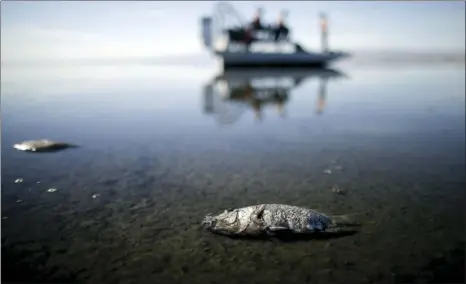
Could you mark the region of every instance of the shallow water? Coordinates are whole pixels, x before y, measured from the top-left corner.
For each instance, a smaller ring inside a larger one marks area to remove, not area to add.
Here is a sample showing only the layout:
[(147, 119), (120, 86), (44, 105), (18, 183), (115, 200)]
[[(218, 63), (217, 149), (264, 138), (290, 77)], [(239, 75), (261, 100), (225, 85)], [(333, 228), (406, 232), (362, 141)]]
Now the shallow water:
[[(440, 64), (430, 66), (422, 65), (360, 68), (349, 65), (340, 70), (344, 74), (308, 72), (269, 74), (230, 74), (229, 90), (222, 79), (215, 83), (213, 70), (190, 67), (113, 66), (105, 67), (2, 68), (2, 276), (4, 281), (120, 283), (240, 283), (381, 283), (464, 282), (464, 236), (463, 214), (465, 177), (465, 97), (464, 66)], [(328, 214), (351, 214), (364, 224), (357, 234), (333, 239), (292, 242), (235, 240), (213, 235), (199, 228), (199, 224), (205, 214), (258, 203), (285, 203), (317, 209)], [(32, 154), (15, 151), (11, 146), (14, 142), (42, 138), (56, 139), (81, 144), (81, 148), (49, 154)], [(275, 90), (277, 85), (289, 93), (255, 93), (262, 98), (254, 100), (250, 95), (260, 86)], [(238, 100), (227, 101), (224, 92), (235, 93)], [(335, 186), (345, 191), (340, 195), (331, 191)]]

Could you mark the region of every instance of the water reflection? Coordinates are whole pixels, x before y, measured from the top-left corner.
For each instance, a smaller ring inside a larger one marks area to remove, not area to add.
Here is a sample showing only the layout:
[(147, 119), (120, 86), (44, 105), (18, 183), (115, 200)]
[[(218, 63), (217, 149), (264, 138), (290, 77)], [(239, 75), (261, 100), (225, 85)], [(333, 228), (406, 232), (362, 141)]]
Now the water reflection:
[[(10, 282), (72, 282), (92, 282), (144, 282), (160, 279), (188, 282), (182, 279), (204, 278), (205, 282), (219, 282), (226, 276), (233, 282), (240, 282), (247, 274), (251, 282), (290, 280), (289, 270), (296, 269), (292, 279), (299, 283), (359, 283), (428, 282), (434, 279), (443, 283), (464, 280), (464, 227), (457, 225), (464, 207), (464, 112), (464, 70), (420, 67), (415, 69), (351, 68), (351, 80), (336, 84), (342, 76), (325, 70), (287, 71), (229, 71), (211, 80), (204, 95), (199, 94), (203, 71), (182, 68), (165, 73), (147, 68), (114, 70), (88, 68), (81, 71), (58, 69), (36, 80), (15, 78), (5, 96), (2, 71), (2, 218), (2, 254), (5, 265), (2, 270)], [(291, 245), (224, 241), (197, 229), (191, 222), (198, 223), (208, 212), (259, 203), (291, 204), (313, 208), (333, 214), (360, 214), (364, 233), (333, 240), (298, 243)], [(11, 146), (16, 142), (41, 137), (79, 143), (82, 149), (49, 155), (28, 155), (17, 151)], [(212, 118), (250, 116), (254, 101), (266, 119), (258, 128), (253, 117), (243, 117), (229, 128), (216, 127)], [(184, 81), (176, 72), (192, 72), (195, 76)], [(323, 257), (309, 258), (309, 245)], [(288, 119), (282, 122), (276, 111), (279, 106)], [(205, 116), (196, 103), (200, 98), (207, 111)], [(435, 113), (426, 112), (426, 106), (434, 106)], [(325, 113), (318, 119), (314, 117), (318, 111)], [(251, 271), (256, 271), (257, 278), (250, 278)]]
[(291, 91), (301, 85), (307, 80), (314, 78), (319, 80), (318, 97), (316, 113), (321, 115), (326, 107), (327, 87), (328, 81), (333, 79), (346, 77), (345, 73), (332, 69), (301, 69), (281, 70), (259, 69), (236, 69), (232, 70), (227, 70), (223, 73), (213, 78), (204, 88), (204, 113), (213, 116), (220, 125), (234, 124), (248, 108), (252, 108), (255, 114), (256, 120), (259, 121), (263, 120), (262, 111), (267, 105), (271, 105), (275, 106), (279, 115), (285, 117), (286, 115), (285, 106), (289, 100)]

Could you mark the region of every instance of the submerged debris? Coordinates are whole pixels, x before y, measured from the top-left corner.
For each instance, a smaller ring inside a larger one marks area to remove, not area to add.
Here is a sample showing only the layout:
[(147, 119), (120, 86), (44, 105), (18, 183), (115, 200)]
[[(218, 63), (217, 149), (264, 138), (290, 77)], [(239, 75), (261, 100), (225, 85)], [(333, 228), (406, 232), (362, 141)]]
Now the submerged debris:
[(336, 186), (333, 186), (335, 187), (331, 187), (333, 188), (331, 189), (334, 194), (340, 195), (344, 195), (346, 194), (346, 190), (341, 189)]
[(52, 193), (52, 192), (56, 192), (58, 190), (55, 188), (49, 188), (47, 191), (47, 192)]
[(22, 183), (23, 181), (23, 179), (21, 178), (19, 178), (15, 180), (15, 183)]
[(338, 171), (342, 171), (343, 169), (343, 167), (341, 165), (337, 165), (333, 168)]
[(331, 175), (333, 170), (337, 171), (341, 171), (343, 170), (343, 166), (339, 165), (332, 165), (330, 166), (326, 169), (324, 170), (324, 174), (330, 175), (330, 173)]

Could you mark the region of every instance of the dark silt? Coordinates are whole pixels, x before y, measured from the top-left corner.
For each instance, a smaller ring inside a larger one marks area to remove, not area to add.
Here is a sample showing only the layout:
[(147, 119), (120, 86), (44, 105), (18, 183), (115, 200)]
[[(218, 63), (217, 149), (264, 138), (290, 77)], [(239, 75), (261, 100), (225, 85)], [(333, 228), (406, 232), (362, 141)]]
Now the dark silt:
[[(79, 70), (54, 70), (60, 75), (70, 72), (69, 76), (18, 77), (21, 72), (2, 69), (2, 176), (2, 278), (3, 282), (161, 283), (464, 283), (465, 125), (465, 99), (464, 66), (439, 65), (396, 68), (346, 66), (338, 72), (302, 71), (264, 74), (264, 70), (242, 76), (242, 72), (217, 76), (196, 70), (194, 78), (184, 67), (170, 75), (160, 67), (135, 67), (107, 68), (116, 74), (101, 79), (99, 67), (84, 67)], [(284, 241), (236, 240), (211, 234), (200, 226), (206, 214), (260, 203), (282, 203), (316, 209), (327, 214), (353, 214), (363, 225), (357, 234), (331, 239)], [(82, 148), (38, 155), (17, 151), (11, 146), (20, 141), (43, 138), (76, 143)]]

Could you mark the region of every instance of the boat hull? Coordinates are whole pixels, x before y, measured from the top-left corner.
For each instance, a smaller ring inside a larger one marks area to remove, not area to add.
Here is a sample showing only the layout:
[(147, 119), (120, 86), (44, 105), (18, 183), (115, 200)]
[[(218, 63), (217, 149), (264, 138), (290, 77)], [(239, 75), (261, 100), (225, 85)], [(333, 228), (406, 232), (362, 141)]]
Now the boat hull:
[(330, 53), (307, 53), (309, 52), (294, 53), (240, 53), (220, 52), (216, 54), (221, 58), (222, 64), (224, 68), (245, 68), (268, 67), (306, 67), (325, 68), (332, 62), (346, 56), (344, 53), (338, 53), (334, 52)]

